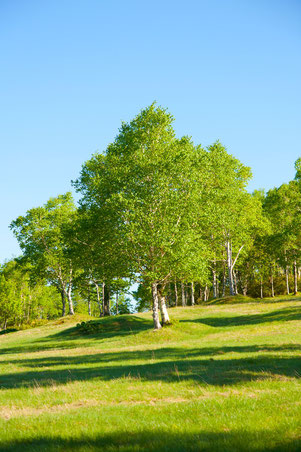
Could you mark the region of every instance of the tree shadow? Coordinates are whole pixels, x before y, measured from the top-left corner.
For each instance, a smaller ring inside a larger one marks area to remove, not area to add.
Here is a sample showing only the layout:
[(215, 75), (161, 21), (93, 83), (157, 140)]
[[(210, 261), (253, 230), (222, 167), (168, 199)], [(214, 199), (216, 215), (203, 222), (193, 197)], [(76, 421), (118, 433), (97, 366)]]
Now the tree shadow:
[(265, 323), (267, 322), (284, 321), (301, 320), (301, 306), (299, 307), (288, 307), (275, 311), (266, 313), (258, 314), (253, 314), (240, 316), (218, 317), (212, 317), (192, 319), (184, 319), (180, 320), (180, 323), (201, 323), (209, 326), (218, 327), (228, 327), (248, 325)]
[(97, 325), (99, 329), (97, 332), (88, 334), (83, 333), (82, 331), (75, 326), (71, 327), (48, 337), (44, 340), (48, 341), (55, 340), (53, 341), (76, 340), (85, 337), (92, 339), (106, 339), (114, 337), (121, 337), (139, 333), (153, 328), (153, 324), (152, 320), (132, 315), (123, 315), (119, 317), (107, 317), (91, 321), (92, 325)]
[(203, 451), (212, 452), (281, 452), (285, 451), (295, 452), (300, 451), (301, 441), (297, 438), (284, 438), (283, 432), (260, 431), (260, 435), (241, 430), (224, 432), (202, 431), (191, 433), (175, 433), (158, 429), (156, 430), (130, 431), (126, 432), (106, 433), (98, 435), (82, 436), (78, 438), (68, 438), (40, 436), (31, 439), (13, 440), (0, 443), (0, 452), (36, 452), (45, 451), (49, 452), (72, 451), (108, 451), (145, 452), (149, 451), (156, 452), (199, 452)]
[(254, 298), (247, 296), (242, 295), (238, 294), (233, 296), (229, 295), (224, 297), (214, 299), (212, 298), (205, 302), (200, 303), (204, 306), (221, 305), (245, 304), (247, 303), (264, 305), (267, 304), (291, 302), (296, 302), (301, 301), (301, 297), (297, 297), (293, 295), (290, 295), (280, 299), (276, 296), (275, 298), (267, 297), (263, 299), (259, 298)]
[(15, 332), (16, 332), (20, 331), (15, 328), (8, 328), (0, 331), (0, 335), (3, 335)]
[[(298, 355), (280, 356), (271, 353), (281, 351), (298, 351), (301, 347), (289, 344), (285, 347), (253, 346), (198, 349), (183, 349), (169, 348), (117, 353), (101, 353), (71, 357), (60, 357), (17, 360), (23, 366), (33, 367), (33, 370), (12, 374), (4, 374), (0, 376), (0, 388), (4, 389), (20, 387), (47, 386), (62, 384), (73, 381), (87, 381), (96, 379), (104, 381), (130, 377), (139, 379), (143, 381), (161, 381), (168, 382), (191, 381), (199, 384), (204, 383), (212, 385), (233, 385), (241, 382), (273, 378), (292, 377), (299, 378), (301, 373), (301, 361)], [(241, 358), (241, 356), (228, 358), (222, 355), (231, 352), (258, 353), (254, 356)], [(261, 350), (272, 354), (265, 353), (258, 354)], [(60, 367), (58, 369), (52, 368), (56, 366)]]
[[(99, 325), (99, 331), (93, 334), (84, 334), (75, 326), (65, 329), (64, 330), (33, 342), (0, 349), (1, 354), (22, 353), (30, 353), (34, 352), (54, 349), (77, 348), (79, 345), (78, 341), (80, 341), (80, 346), (91, 345), (91, 340), (96, 340), (100, 341), (115, 337), (124, 337), (130, 335), (134, 335), (153, 328), (153, 324), (152, 320), (146, 319), (132, 315), (124, 315), (117, 317), (108, 317), (93, 321), (93, 323)], [(86, 342), (82, 341), (86, 338)]]
[[(277, 345), (266, 344), (258, 345), (213, 347), (195, 348), (191, 349), (172, 347), (155, 348), (147, 350), (126, 351), (116, 352), (99, 352), (88, 355), (64, 356), (59, 356), (40, 358), (30, 358), (18, 359), (14, 362), (23, 367), (32, 367), (38, 369), (45, 367), (58, 366), (67, 366), (82, 365), (83, 363), (92, 365), (110, 363), (121, 361), (125, 362), (130, 361), (139, 361), (143, 360), (150, 361), (166, 359), (173, 361), (180, 359), (194, 359), (195, 357), (214, 356), (220, 357), (222, 355), (229, 353), (260, 353), (293, 352), (297, 352), (301, 351), (301, 344), (289, 344)], [(1, 360), (1, 364), (8, 364), (13, 363), (11, 359), (7, 360)]]

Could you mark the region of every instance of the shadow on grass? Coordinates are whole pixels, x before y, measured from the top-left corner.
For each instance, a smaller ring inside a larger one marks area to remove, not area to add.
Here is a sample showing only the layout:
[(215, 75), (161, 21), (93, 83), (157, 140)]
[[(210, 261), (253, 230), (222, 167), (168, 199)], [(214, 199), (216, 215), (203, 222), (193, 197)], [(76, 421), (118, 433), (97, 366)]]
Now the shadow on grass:
[[(60, 332), (46, 337), (28, 342), (21, 345), (17, 345), (0, 349), (0, 354), (27, 353), (49, 350), (83, 347), (91, 345), (91, 341), (102, 341), (114, 337), (125, 337), (129, 335), (135, 335), (144, 331), (153, 329), (153, 324), (152, 320), (133, 315), (123, 315), (118, 317), (106, 317), (92, 322), (101, 326), (97, 333), (87, 335), (80, 332), (75, 326), (67, 328)], [(197, 323), (215, 327), (228, 327), (258, 324), (269, 322), (297, 320), (301, 319), (301, 306), (284, 308), (276, 311), (253, 315), (233, 316), (223, 317), (219, 316), (179, 320), (179, 323)]]
[(86, 364), (90, 365), (111, 363), (120, 361), (124, 362), (131, 361), (150, 361), (168, 359), (172, 362), (178, 359), (188, 359), (201, 358), (205, 356), (214, 356), (218, 357), (228, 353), (265, 353), (288, 352), (301, 352), (301, 344), (288, 344), (280, 345), (264, 345), (212, 347), (196, 348), (190, 349), (184, 348), (168, 347), (145, 350), (114, 352), (105, 352), (72, 356), (58, 356), (42, 358), (28, 358), (13, 360), (1, 360), (1, 364), (9, 364), (13, 362), (21, 366), (37, 368), (37, 370), (44, 367), (59, 366), (72, 366)]
[(0, 335), (3, 335), (19, 331), (20, 330), (18, 330), (15, 328), (8, 328), (4, 330), (2, 330), (0, 331)]
[(127, 451), (144, 452), (148, 451), (163, 452), (173, 451), (174, 452), (198, 452), (202, 451), (219, 452), (252, 452), (280, 452), (285, 451), (296, 452), (300, 450), (301, 443), (299, 439), (283, 439), (283, 432), (277, 432), (274, 439), (275, 432), (265, 431), (254, 434), (245, 431), (225, 432), (218, 432), (202, 431), (194, 433), (174, 433), (160, 430), (152, 431), (130, 432), (122, 432), (92, 436), (80, 437), (82, 438), (63, 439), (59, 437), (39, 437), (26, 440), (18, 440), (0, 443), (0, 452), (34, 452), (41, 451), (54, 452), (62, 451), (66, 452), (75, 451)]
[(263, 299), (259, 298), (253, 298), (239, 294), (232, 296), (227, 296), (220, 298), (215, 299), (211, 298), (208, 302), (204, 302), (201, 304), (205, 306), (218, 305), (226, 305), (250, 303), (263, 305), (269, 303), (273, 304), (274, 303), (279, 303), (297, 301), (295, 302), (301, 301), (301, 297), (297, 297), (293, 295), (281, 298), (275, 297), (276, 298), (268, 297)]
[(185, 319), (178, 321), (181, 323), (199, 323), (215, 327), (228, 327), (248, 325), (256, 324), (267, 323), (278, 321), (284, 321), (301, 320), (301, 306), (299, 307), (289, 307), (281, 309), (276, 311), (266, 313), (251, 315), (236, 316), (222, 317), (212, 317), (192, 319)]
[(123, 315), (118, 317), (108, 317), (93, 321), (93, 323), (100, 325), (100, 330), (94, 334), (81, 334), (75, 325), (60, 332), (32, 342), (0, 349), (0, 354), (23, 353), (29, 353), (39, 351), (55, 349), (76, 348), (79, 346), (78, 342), (80, 339), (80, 346), (85, 347), (84, 339), (86, 339), (86, 344), (91, 345), (91, 340), (97, 340), (99, 341), (114, 337), (125, 337), (129, 335), (134, 335), (147, 330), (152, 330), (153, 326), (153, 321), (136, 316), (130, 315)]
[[(122, 378), (136, 378), (142, 381), (153, 381), (176, 382), (189, 380), (198, 383), (206, 383), (212, 385), (231, 385), (246, 381), (290, 377), (299, 378), (301, 373), (301, 361), (298, 354), (285, 356), (276, 355), (275, 352), (296, 351), (301, 350), (299, 345), (290, 344), (281, 347), (267, 346), (255, 346), (194, 349), (168, 348), (129, 352), (107, 353), (66, 357), (57, 357), (17, 360), (16, 363), (34, 369), (24, 372), (0, 375), (0, 389), (20, 387), (49, 386), (56, 384), (64, 384), (74, 381), (87, 381), (96, 379), (106, 381)], [(223, 356), (225, 353), (256, 353), (256, 356), (244, 357), (232, 357)]]

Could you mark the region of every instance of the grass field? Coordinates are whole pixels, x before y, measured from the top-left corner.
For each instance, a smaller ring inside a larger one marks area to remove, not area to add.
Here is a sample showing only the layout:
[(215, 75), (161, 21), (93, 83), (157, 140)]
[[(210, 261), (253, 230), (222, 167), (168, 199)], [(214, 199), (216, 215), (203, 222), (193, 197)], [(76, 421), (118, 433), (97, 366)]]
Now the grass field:
[(102, 329), (97, 335), (80, 335), (74, 326), (79, 319), (66, 318), (51, 322), (45, 326), (0, 336), (0, 452), (61, 451), (180, 451), (301, 451), (301, 358), (301, 297), (285, 297), (277, 300), (255, 301), (242, 299), (222, 301), (205, 306), (169, 309), (173, 324), (155, 333), (152, 329), (152, 322), (150, 313), (101, 319)]

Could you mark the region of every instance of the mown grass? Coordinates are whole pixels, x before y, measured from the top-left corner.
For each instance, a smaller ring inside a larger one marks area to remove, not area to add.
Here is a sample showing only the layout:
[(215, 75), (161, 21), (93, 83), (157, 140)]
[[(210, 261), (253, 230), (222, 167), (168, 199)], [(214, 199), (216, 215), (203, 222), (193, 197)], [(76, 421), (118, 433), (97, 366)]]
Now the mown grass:
[(301, 449), (301, 399), (300, 395), (301, 353), (301, 299), (297, 297), (283, 297), (276, 300), (223, 300), (204, 306), (170, 309), (173, 325), (156, 332), (152, 331), (152, 322), (150, 313), (101, 319), (101, 332), (93, 335), (80, 335), (75, 325), (83, 317), (59, 319), (45, 326), (0, 336), (0, 451), (127, 451), (296, 451)]

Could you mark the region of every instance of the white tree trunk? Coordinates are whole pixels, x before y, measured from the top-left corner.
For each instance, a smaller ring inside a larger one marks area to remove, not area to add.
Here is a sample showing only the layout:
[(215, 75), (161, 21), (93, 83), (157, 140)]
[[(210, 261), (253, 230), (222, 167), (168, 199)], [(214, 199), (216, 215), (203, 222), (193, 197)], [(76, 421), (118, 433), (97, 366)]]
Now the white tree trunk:
[(271, 296), (273, 297), (275, 296), (274, 289), (274, 283), (273, 272), (271, 272)]
[(195, 283), (191, 282), (191, 304), (193, 307), (195, 303), (194, 290), (194, 284)]
[(72, 268), (70, 269), (69, 280), (68, 287), (66, 295), (67, 295), (68, 302), (69, 306), (69, 315), (74, 315), (74, 311), (72, 297), (72, 287), (73, 279), (72, 272)]
[(160, 306), (161, 317), (162, 325), (170, 324), (170, 320), (169, 315), (167, 310), (165, 296), (163, 295), (159, 292), (158, 294)]
[(67, 296), (69, 308), (69, 315), (74, 315), (74, 311), (72, 297), (72, 287), (73, 286), (69, 285), (67, 293)]
[(229, 281), (229, 289), (230, 295), (234, 295), (233, 275), (232, 258), (232, 246), (229, 240), (226, 242), (227, 258), (228, 277)]
[(158, 296), (157, 283), (153, 282), (151, 285), (153, 302), (153, 313), (154, 329), (157, 330), (161, 328), (163, 328), (162, 327), (159, 320), (159, 316), (158, 307), (159, 307)]
[(286, 287), (287, 295), (291, 294), (290, 293), (289, 284), (289, 270), (287, 265), (286, 268), (286, 272), (285, 270), (286, 278)]
[(175, 295), (175, 305), (177, 308), (178, 304), (178, 295), (177, 284), (175, 281), (174, 285)]
[(105, 308), (105, 283), (103, 280), (102, 285), (102, 312), (104, 316)]
[(297, 274), (297, 264), (295, 260), (294, 262), (294, 295), (297, 295), (298, 291), (298, 287)]
[(204, 292), (204, 300), (205, 302), (208, 301), (208, 288), (207, 284), (206, 284)]
[(217, 297), (217, 287), (216, 276), (216, 272), (215, 268), (212, 269), (213, 279), (213, 298), (216, 299)]
[(233, 275), (234, 289), (235, 296), (236, 295), (238, 295), (237, 281), (236, 272), (234, 271), (232, 271)]
[(184, 284), (185, 283), (181, 282), (181, 292), (182, 304), (183, 308), (185, 305), (185, 291)]
[(99, 286), (95, 280), (94, 283), (94, 284), (96, 288), (97, 298), (97, 303), (99, 308), (100, 316), (101, 317), (103, 315), (101, 302), (100, 299)]
[(119, 314), (118, 309), (118, 291), (116, 291), (116, 315), (118, 315)]
[(222, 291), (222, 297), (226, 296), (225, 295), (226, 283), (226, 269), (225, 262), (223, 262), (223, 276)]

